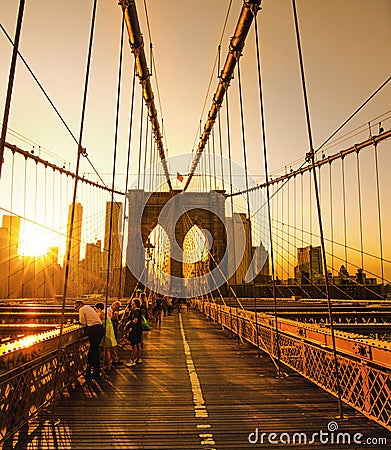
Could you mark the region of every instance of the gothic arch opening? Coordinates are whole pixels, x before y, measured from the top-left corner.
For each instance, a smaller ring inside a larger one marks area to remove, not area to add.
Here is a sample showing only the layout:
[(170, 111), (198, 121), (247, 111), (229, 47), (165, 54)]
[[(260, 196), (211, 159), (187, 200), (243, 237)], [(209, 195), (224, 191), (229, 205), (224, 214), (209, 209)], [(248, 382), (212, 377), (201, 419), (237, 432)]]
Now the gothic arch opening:
[(201, 276), (209, 272), (209, 249), (211, 244), (206, 233), (197, 225), (193, 225), (188, 232), (187, 232), (183, 241), (183, 274), (184, 278), (192, 278)]
[(148, 279), (151, 280), (158, 285), (162, 283), (165, 276), (170, 274), (171, 268), (171, 257), (170, 259), (171, 247), (167, 233), (161, 225), (157, 224), (149, 234), (145, 243), (145, 269)]

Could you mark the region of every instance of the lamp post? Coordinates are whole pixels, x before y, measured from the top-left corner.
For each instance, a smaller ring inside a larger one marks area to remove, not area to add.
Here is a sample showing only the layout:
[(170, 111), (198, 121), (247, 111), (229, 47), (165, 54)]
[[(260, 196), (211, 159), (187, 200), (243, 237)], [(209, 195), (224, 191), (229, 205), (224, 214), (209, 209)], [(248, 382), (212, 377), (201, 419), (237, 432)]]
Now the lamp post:
[(146, 264), (146, 284), (148, 284), (149, 276), (149, 264), (152, 259), (152, 252), (155, 247), (150, 241), (150, 237), (148, 237), (145, 245), (146, 255), (145, 254)]

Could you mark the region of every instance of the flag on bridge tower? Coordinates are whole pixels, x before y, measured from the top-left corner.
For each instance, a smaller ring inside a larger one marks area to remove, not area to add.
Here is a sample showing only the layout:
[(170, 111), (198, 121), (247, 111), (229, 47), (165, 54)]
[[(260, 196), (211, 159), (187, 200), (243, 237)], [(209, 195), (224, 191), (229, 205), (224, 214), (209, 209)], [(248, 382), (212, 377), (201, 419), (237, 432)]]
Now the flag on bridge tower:
[(177, 174), (177, 179), (178, 179), (180, 183), (182, 183), (184, 178), (178, 171)]

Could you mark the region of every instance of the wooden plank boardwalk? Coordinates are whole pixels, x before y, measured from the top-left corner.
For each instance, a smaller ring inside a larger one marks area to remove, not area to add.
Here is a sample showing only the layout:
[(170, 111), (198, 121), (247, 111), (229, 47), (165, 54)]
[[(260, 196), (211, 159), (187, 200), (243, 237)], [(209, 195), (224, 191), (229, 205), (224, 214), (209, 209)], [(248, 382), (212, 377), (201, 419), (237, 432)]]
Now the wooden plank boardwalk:
[[(349, 408), (345, 408), (346, 418), (337, 420), (338, 411), (337, 400), (296, 374), (288, 371), (288, 376), (278, 379), (274, 365), (267, 355), (257, 356), (257, 350), (246, 344), (238, 344), (237, 339), (198, 312), (184, 310), (164, 318), (161, 328), (153, 328), (145, 337), (143, 363), (131, 368), (121, 367), (113, 369), (101, 379), (85, 382), (83, 378), (79, 387), (68, 396), (57, 402), (56, 411), (57, 422), (53, 424), (43, 417), (37, 418), (15, 448), (47, 450), (54, 449), (98, 450), (113, 449), (207, 449), (290, 448), (310, 449), (314, 447), (333, 448), (391, 448), (391, 433)], [(343, 433), (351, 439), (350, 445), (332, 444), (330, 438), (337, 439), (337, 433)], [(328, 433), (328, 443), (316, 436), (310, 444), (313, 433)], [(353, 443), (354, 433), (362, 433), (361, 444)], [(301, 442), (292, 444), (294, 433), (302, 433)], [(376, 442), (385, 438), (381, 445), (369, 445), (368, 438)], [(128, 358), (129, 351), (121, 350), (123, 358)], [(327, 428), (335, 426), (339, 428), (332, 433)], [(258, 442), (255, 433), (258, 428)]]

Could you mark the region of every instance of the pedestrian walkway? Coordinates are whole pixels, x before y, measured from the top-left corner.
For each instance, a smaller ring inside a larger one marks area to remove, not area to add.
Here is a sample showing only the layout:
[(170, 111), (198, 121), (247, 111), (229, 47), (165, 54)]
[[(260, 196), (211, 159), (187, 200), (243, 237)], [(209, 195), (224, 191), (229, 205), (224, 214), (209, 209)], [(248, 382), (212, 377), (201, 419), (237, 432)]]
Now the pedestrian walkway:
[[(187, 312), (184, 307), (181, 312), (165, 317), (160, 329), (153, 328), (145, 337), (143, 363), (130, 368), (123, 366), (113, 369), (100, 380), (82, 381), (80, 386), (68, 396), (59, 400), (56, 409), (57, 422), (52, 426), (42, 418), (33, 422), (21, 448), (49, 450), (54, 449), (98, 450), (113, 449), (205, 449), (290, 448), (310, 449), (316, 446), (326, 448), (391, 448), (391, 437), (389, 432), (346, 406), (346, 419), (337, 419), (338, 409), (337, 400), (291, 371), (281, 379), (276, 378), (276, 369), (267, 354), (258, 357), (256, 349), (239, 341), (235, 337), (194, 310)], [(350, 445), (335, 445), (338, 433), (344, 433), (345, 444), (350, 439)], [(369, 439), (376, 443), (386, 437), (387, 444), (369, 446)], [(123, 359), (128, 359), (130, 351), (121, 350)]]

